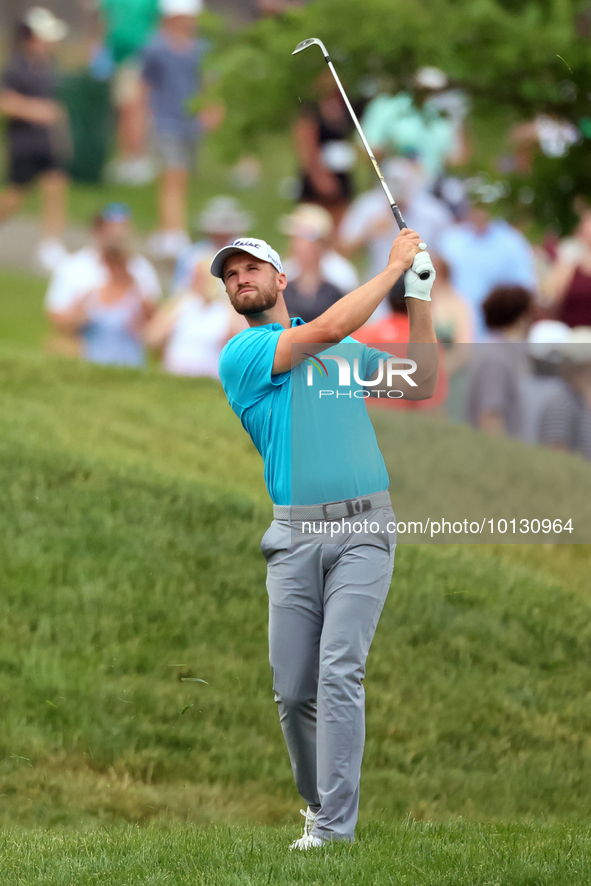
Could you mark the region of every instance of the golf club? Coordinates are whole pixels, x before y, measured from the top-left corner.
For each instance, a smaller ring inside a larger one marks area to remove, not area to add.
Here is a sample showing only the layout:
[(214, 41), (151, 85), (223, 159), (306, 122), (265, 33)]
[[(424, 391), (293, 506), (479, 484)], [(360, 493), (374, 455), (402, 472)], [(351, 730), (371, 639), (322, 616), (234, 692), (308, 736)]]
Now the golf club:
[[(315, 44), (319, 46), (322, 52), (352, 119), (385, 193), (400, 231), (407, 227), (403, 217), (391, 193), (369, 144), (366, 139), (358, 119), (348, 98), (326, 48), (322, 41), (317, 38), (309, 38), (300, 42), (292, 53), (294, 55)], [(429, 278), (429, 272), (424, 272), (419, 275), (421, 279)], [(421, 248), (426, 249), (425, 244), (420, 244)]]

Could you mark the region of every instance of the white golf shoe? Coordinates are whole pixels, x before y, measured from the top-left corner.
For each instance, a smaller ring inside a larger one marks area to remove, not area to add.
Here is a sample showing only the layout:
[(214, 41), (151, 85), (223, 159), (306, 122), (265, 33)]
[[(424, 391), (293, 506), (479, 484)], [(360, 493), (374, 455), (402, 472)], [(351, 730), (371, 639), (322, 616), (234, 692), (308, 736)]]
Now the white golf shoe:
[(294, 841), (290, 846), (290, 851), (295, 849), (302, 850), (306, 850), (323, 846), (324, 841), (319, 838), (312, 835), (313, 834), (308, 834)]
[(303, 836), (292, 843), (289, 848), (292, 850), (296, 849), (305, 850), (322, 846), (324, 841), (317, 837), (312, 835), (312, 830), (316, 820), (316, 814), (308, 807), (306, 811), (300, 809), (300, 813), (304, 816), (304, 829)]

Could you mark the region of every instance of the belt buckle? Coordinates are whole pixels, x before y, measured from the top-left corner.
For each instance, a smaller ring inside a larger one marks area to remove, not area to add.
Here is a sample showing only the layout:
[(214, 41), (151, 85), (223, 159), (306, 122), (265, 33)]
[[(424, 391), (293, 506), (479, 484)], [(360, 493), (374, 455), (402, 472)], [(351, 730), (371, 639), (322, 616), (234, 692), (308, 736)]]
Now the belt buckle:
[[(343, 502), (346, 507), (346, 514), (341, 514), (335, 515), (332, 519), (338, 519), (342, 516), (352, 517), (356, 515), (371, 509), (371, 501), (368, 499), (350, 499)], [(342, 503), (324, 503), (322, 506), (322, 511), (324, 519), (328, 521), (331, 520), (331, 518), (327, 512), (327, 508), (331, 506), (337, 507)]]
[(346, 500), (347, 512), (347, 516), (351, 517), (371, 509), (371, 501), (368, 499), (356, 499), (352, 500)]

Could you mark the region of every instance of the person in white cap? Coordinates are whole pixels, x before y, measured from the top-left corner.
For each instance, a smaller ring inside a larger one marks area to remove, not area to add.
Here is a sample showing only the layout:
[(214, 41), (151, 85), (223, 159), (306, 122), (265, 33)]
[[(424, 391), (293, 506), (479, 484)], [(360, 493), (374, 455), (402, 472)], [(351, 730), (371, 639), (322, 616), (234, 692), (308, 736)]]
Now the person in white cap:
[(552, 448), (579, 454), (587, 459), (591, 459), (591, 327), (577, 327), (570, 330), (566, 341), (562, 341), (553, 345), (553, 354), (561, 380), (561, 387), (547, 403), (540, 419), (539, 432), (539, 442)]
[(202, 256), (194, 265), (189, 283), (184, 290), (166, 301), (151, 321), (147, 331), (147, 341), (150, 346), (162, 353), (162, 367), (169, 373), (188, 376), (207, 376), (215, 379), (219, 378), (218, 366), (221, 350), (231, 336), (245, 328), (246, 322), (230, 308), (220, 280), (213, 278), (209, 271), (213, 254), (212, 250), (208, 255)]
[[(241, 237), (218, 252), (211, 265), (213, 275), (223, 280), (232, 306), (250, 325), (226, 344), (219, 360), (220, 379), (231, 406), (264, 459), (266, 485), (274, 504), (274, 519), (260, 546), (268, 565), (270, 659), (275, 697), (298, 790), (306, 803), (304, 835), (291, 845), (292, 850), (314, 850), (332, 841), (353, 841), (358, 811), (360, 772), (365, 737), (363, 680), (367, 655), (389, 588), (394, 563), (395, 521), (387, 488), (389, 479), (364, 402), (364, 385), (378, 385), (383, 395), (402, 392), (382, 375), (385, 354), (354, 341), (349, 335), (362, 326), (404, 271), (410, 323), (409, 356), (426, 347), (413, 384), (404, 386), (411, 399), (431, 397), (437, 376), (437, 347), (431, 319), (430, 294), (435, 271), (417, 233), (405, 228), (394, 241), (386, 268), (370, 282), (346, 295), (310, 323), (289, 316), (283, 295), (287, 282), (279, 255), (263, 240)], [(304, 535), (309, 520), (331, 521), (331, 534), (294, 541), (294, 534)], [(356, 374), (354, 385), (341, 380), (341, 371), (350, 378), (351, 361)], [(321, 387), (332, 390), (320, 392), (313, 379), (316, 369), (322, 375)], [(298, 401), (302, 410), (298, 421), (291, 409)], [(333, 523), (348, 516), (354, 523)]]
[(320, 261), (320, 270), (323, 278), (342, 292), (351, 292), (359, 286), (360, 281), (356, 266), (330, 245), (334, 234), (334, 225), (331, 215), (324, 207), (309, 203), (301, 203), (289, 214), (280, 218), (278, 227), (281, 232), (291, 237), (288, 246), (288, 258), (282, 263), (289, 283), (296, 279), (302, 271), (298, 257), (298, 240), (302, 235), (309, 239), (322, 241), (323, 246)]
[(145, 83), (153, 121), (155, 142), (162, 165), (158, 206), (159, 214), (159, 230), (148, 244), (153, 254), (162, 257), (175, 257), (190, 244), (187, 219), (187, 195), (189, 176), (194, 164), (199, 140), (203, 130), (219, 123), (219, 109), (208, 108), (198, 115), (187, 109), (199, 91), (201, 83), (201, 65), (206, 46), (205, 41), (196, 38), (197, 20), (203, 8), (202, 0), (160, 0), (161, 23), (158, 31), (143, 52), (142, 76)]
[(216, 253), (220, 249), (238, 237), (247, 234), (253, 224), (253, 215), (243, 209), (241, 202), (232, 196), (220, 195), (209, 200), (204, 209), (195, 217), (195, 227), (207, 236), (182, 251), (178, 258), (171, 286), (172, 294), (190, 289), (193, 272), (197, 264), (206, 257)]
[[(289, 248), (290, 256), (285, 268), (288, 281), (284, 296), (290, 316), (300, 316), (305, 322), (309, 322), (323, 312), (346, 293), (351, 291), (359, 285), (355, 269), (346, 259), (329, 249), (329, 237), (333, 228), (332, 216), (325, 208), (312, 204), (300, 204), (291, 214), (280, 218), (279, 229), (290, 236)], [(337, 283), (333, 272), (333, 255), (338, 257), (344, 266), (351, 266), (352, 272), (348, 279), (341, 275)]]
[(467, 107), (461, 101), (452, 114), (446, 106), (444, 114), (440, 109), (442, 92), (447, 89), (448, 79), (443, 71), (432, 67), (425, 67), (418, 70), (413, 77), (408, 90), (402, 91), (396, 95), (380, 94), (371, 100), (364, 112), (362, 126), (367, 139), (377, 156), (400, 155), (417, 158), (422, 168), (428, 188), (432, 186), (443, 172), (447, 163), (461, 163), (467, 160), (467, 148), (463, 135), (463, 120)]
[(65, 139), (64, 130), (67, 126), (66, 110), (55, 100), (57, 79), (53, 62), (53, 48), (68, 32), (67, 25), (43, 7), (33, 7), (17, 25), (15, 47), (3, 72), (0, 93), (0, 111), (7, 116), (8, 172), (8, 186), (0, 195), (0, 223), (20, 208), (26, 191), (31, 184), (39, 182), (42, 198), (42, 239), (39, 243), (37, 257), (45, 270), (52, 271), (67, 254), (62, 239), (66, 221), (68, 180), (63, 168)]

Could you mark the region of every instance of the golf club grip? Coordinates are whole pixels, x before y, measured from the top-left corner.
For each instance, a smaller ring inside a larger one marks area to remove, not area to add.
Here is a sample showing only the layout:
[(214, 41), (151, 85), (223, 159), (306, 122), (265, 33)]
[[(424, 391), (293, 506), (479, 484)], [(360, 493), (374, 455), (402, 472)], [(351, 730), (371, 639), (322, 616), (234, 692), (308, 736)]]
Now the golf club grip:
[(407, 226), (401, 213), (399, 208), (395, 202), (393, 202), (390, 204), (395, 219), (397, 223), (400, 230), (407, 228)]
[[(403, 218), (399, 208), (395, 202), (393, 202), (390, 204), (394, 216), (400, 230), (406, 229), (407, 226)], [(419, 279), (424, 280), (428, 279), (430, 275), (429, 271), (425, 271), (419, 274)]]
[[(406, 229), (407, 227), (402, 216), (398, 207), (395, 203), (391, 204), (392, 211), (397, 222), (399, 226), (400, 230)], [(427, 270), (419, 274), (419, 279), (426, 280), (430, 277), (430, 273)]]

